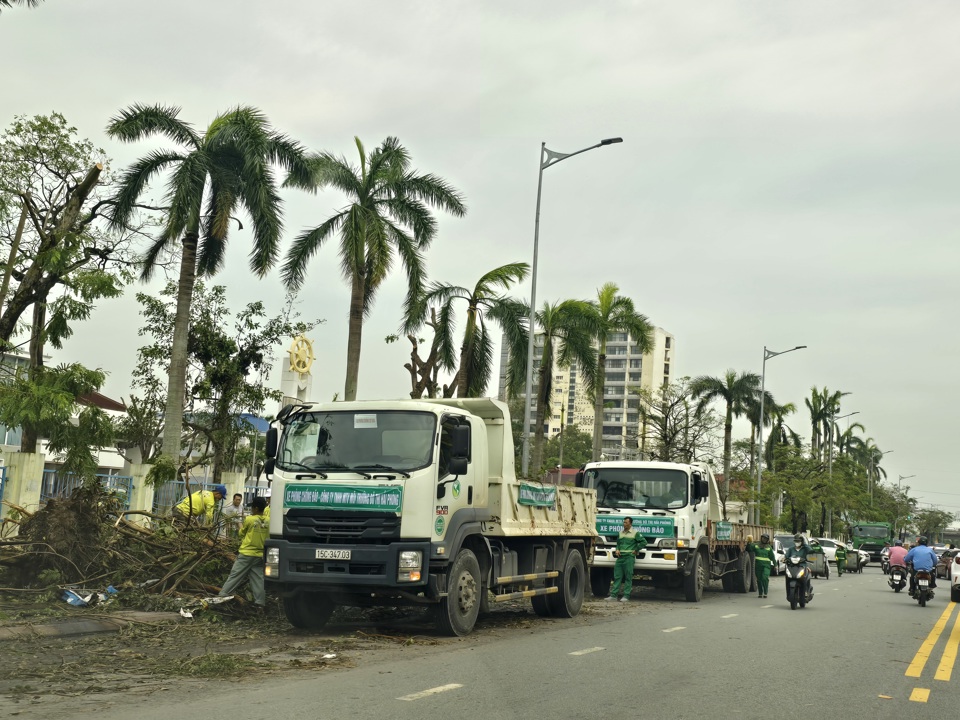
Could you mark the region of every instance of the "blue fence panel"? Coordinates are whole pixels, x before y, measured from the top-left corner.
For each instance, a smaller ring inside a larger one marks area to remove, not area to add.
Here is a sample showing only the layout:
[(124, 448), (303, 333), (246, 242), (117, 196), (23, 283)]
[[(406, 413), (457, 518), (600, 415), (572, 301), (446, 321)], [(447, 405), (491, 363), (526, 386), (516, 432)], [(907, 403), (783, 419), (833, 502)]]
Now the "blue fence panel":
[[(43, 479), (41, 487), (40, 500), (42, 504), (50, 499), (67, 498), (84, 482), (81, 477), (72, 473), (66, 474), (61, 473), (54, 469), (44, 469), (43, 474)], [(96, 475), (107, 490), (121, 498), (125, 510), (129, 510), (133, 486), (133, 478), (129, 476), (122, 476), (106, 474), (98, 474)]]
[(167, 482), (167, 483), (155, 489), (154, 495), (152, 512), (157, 515), (168, 515), (172, 512), (172, 508), (183, 498), (185, 483), (181, 480)]
[[(7, 469), (6, 466), (0, 466), (0, 501), (3, 500)], [(0, 508), (0, 516), (4, 515), (3, 514), (2, 508)]]

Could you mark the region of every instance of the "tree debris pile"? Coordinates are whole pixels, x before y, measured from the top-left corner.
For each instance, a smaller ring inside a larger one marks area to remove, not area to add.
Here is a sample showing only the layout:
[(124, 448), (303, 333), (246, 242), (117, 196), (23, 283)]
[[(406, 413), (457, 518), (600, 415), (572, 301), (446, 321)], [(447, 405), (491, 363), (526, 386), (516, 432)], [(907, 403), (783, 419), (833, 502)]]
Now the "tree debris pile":
[[(14, 507), (18, 515), (19, 535), (0, 540), (0, 583), (7, 591), (51, 589), (72, 585), (95, 588), (111, 585), (120, 590), (119, 599), (123, 605), (145, 605), (153, 609), (163, 604), (148, 600), (148, 596), (208, 596), (217, 594), (235, 558), (232, 546), (217, 540), (215, 529), (196, 526), (174, 527), (168, 518), (124, 511), (117, 497), (105, 490), (99, 482), (87, 482), (66, 498), (51, 500), (35, 513)], [(154, 528), (144, 527), (127, 519), (130, 515), (148, 515)]]

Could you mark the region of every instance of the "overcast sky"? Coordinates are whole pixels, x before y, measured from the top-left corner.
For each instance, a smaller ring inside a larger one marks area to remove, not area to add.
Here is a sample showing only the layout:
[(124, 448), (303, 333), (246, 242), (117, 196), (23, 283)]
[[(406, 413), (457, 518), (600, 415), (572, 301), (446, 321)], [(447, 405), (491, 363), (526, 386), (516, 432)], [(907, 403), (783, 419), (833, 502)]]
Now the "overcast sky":
[[(917, 475), (904, 482), (921, 501), (960, 511), (960, 485), (955, 480), (958, 390), (958, 166), (960, 159), (960, 19), (955, 2), (604, 2), (468, 2), (181, 0), (151, 3), (122, 0), (46, 0), (39, 8), (4, 10), (0, 16), (0, 61), (4, 70), (0, 122), (5, 128), (15, 115), (61, 112), (121, 166), (144, 153), (150, 145), (120, 146), (102, 132), (116, 110), (136, 102), (181, 105), (181, 117), (203, 128), (219, 112), (241, 103), (261, 107), (274, 125), (311, 147), (355, 158), (354, 135), (372, 148), (389, 135), (399, 136), (419, 170), (439, 174), (464, 192), (470, 210), (464, 219), (441, 217), (439, 234), (429, 254), (430, 278), (472, 286), (480, 273), (502, 263), (531, 260), (539, 145), (570, 153), (613, 135), (625, 142), (578, 156), (544, 173), (538, 300), (593, 296), (600, 284), (613, 280), (654, 323), (675, 334), (678, 375), (720, 374), (728, 368), (760, 372), (764, 345), (777, 351), (805, 343), (809, 349), (767, 361), (767, 387), (779, 402), (803, 403), (813, 385), (852, 393), (843, 403), (884, 451), (888, 479)], [(348, 296), (333, 244), (314, 259), (302, 297), (302, 313), (327, 319), (315, 334), (315, 397), (326, 400), (343, 387)], [(104, 303), (55, 360), (75, 360), (110, 371), (106, 393), (126, 397), (139, 339), (135, 287), (121, 300)], [(365, 328), (359, 397), (401, 397), (408, 393), (407, 345), (382, 342), (396, 327), (405, 283), (399, 273), (384, 288)], [(276, 274), (257, 282), (246, 269), (250, 232), (232, 234), (228, 266), (215, 282), (227, 285), (234, 305), (260, 298), (278, 312), (284, 295)], [(336, 192), (313, 196), (287, 192), (287, 237), (326, 218), (344, 202)], [(809, 437), (809, 419), (802, 409), (792, 424)]]

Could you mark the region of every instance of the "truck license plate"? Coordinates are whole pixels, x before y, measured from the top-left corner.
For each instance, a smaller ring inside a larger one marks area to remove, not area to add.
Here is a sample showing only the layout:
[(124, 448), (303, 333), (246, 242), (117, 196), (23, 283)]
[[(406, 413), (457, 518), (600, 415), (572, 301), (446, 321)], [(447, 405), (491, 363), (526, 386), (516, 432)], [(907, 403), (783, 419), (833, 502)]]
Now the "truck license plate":
[(345, 549), (338, 550), (324, 549), (318, 549), (316, 552), (316, 559), (321, 560), (351, 560), (351, 550)]

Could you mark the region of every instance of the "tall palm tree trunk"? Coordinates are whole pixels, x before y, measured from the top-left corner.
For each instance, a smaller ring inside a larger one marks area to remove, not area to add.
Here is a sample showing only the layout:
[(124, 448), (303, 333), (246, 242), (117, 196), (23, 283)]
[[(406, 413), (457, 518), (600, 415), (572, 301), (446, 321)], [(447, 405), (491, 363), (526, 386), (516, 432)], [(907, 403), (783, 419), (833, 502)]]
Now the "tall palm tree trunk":
[(187, 349), (190, 321), (190, 311), (196, 278), (196, 258), (199, 232), (193, 229), (184, 234), (178, 286), (177, 301), (170, 364), (168, 374), (168, 386), (163, 435), (162, 452), (173, 460), (177, 466), (180, 462), (187, 361)]
[(361, 351), (362, 332), (364, 308), (365, 278), (361, 271), (354, 274), (352, 281), (347, 350), (347, 363), (344, 396), (344, 401), (352, 401), (356, 399), (358, 382), (359, 366)]
[(470, 305), (467, 314), (467, 320), (463, 343), (461, 349), (460, 363), (456, 381), (457, 389), (457, 397), (467, 397), (469, 393), (470, 375), (473, 359), (477, 309), (476, 305)]
[(722, 500), (723, 513), (724, 519), (727, 519), (726, 504), (729, 496), (730, 472), (732, 453), (732, 418), (733, 420), (732, 404), (728, 402), (726, 406), (726, 410), (724, 430), (724, 454), (723, 458), (724, 470), (724, 492)]
[(594, 418), (593, 441), (592, 457), (593, 461), (599, 461), (602, 450), (603, 418), (604, 394), (604, 388), (606, 372), (606, 368), (605, 363), (606, 359), (605, 348), (606, 344), (605, 340), (600, 343), (598, 358), (598, 366), (597, 370), (598, 382), (595, 394), (594, 405), (595, 418)]
[(539, 370), (539, 383), (536, 402), (534, 451), (530, 471), (531, 477), (539, 478), (542, 469), (545, 438), (544, 426), (549, 409), (544, 391), (546, 380), (545, 374), (550, 371), (546, 364), (542, 364)]

